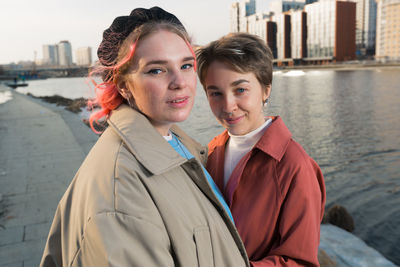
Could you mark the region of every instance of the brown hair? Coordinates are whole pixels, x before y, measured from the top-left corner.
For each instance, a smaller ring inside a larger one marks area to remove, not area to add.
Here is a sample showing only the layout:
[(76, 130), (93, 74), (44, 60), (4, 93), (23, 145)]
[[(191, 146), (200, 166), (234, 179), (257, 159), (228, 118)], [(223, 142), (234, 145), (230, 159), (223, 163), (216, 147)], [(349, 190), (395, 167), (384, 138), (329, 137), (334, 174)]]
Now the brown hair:
[(231, 67), (234, 70), (241, 73), (253, 72), (260, 83), (265, 86), (271, 85), (272, 81), (272, 64), (273, 56), (271, 50), (261, 38), (255, 35), (244, 33), (231, 33), (201, 48), (196, 50), (197, 62), (197, 70), (200, 81), (204, 87), (205, 79), (209, 66), (215, 61), (219, 61), (224, 63)]

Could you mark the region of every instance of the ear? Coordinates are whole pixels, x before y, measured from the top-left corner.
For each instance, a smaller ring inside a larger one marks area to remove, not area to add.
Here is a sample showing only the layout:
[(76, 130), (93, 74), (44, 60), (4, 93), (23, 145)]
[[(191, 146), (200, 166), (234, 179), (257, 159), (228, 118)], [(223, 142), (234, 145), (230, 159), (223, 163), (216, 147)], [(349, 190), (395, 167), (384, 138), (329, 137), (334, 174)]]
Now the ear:
[(266, 100), (270, 97), (271, 89), (271, 84), (269, 85), (265, 87), (264, 86), (263, 97), (263, 102), (264, 104)]
[(132, 94), (127, 85), (125, 81), (120, 80), (120, 81), (117, 82), (117, 86), (118, 90), (122, 97), (128, 100), (131, 98), (132, 98)]

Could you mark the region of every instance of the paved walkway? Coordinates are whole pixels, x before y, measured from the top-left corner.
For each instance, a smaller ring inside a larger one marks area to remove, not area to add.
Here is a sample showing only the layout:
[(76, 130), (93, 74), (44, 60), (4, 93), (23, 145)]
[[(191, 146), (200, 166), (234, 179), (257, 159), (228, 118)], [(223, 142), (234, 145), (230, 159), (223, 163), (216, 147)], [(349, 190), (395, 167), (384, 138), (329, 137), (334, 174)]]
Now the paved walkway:
[(50, 225), (52, 221), (57, 204), (84, 158), (97, 139), (96, 135), (80, 121), (79, 116), (54, 105), (48, 104), (18, 93), (0, 84), (0, 95), (11, 91), (12, 99), (5, 103), (0, 103), (0, 266), (38, 266), (41, 258)]

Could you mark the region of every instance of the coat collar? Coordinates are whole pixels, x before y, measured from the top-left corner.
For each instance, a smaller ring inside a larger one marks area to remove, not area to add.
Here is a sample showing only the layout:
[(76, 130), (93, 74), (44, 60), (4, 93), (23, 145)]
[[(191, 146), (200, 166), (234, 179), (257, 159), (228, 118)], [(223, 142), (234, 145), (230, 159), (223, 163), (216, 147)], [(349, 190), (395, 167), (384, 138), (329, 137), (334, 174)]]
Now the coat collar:
[(292, 135), (289, 130), (284, 123), (280, 116), (271, 117), (273, 121), (264, 134), (260, 139), (255, 146), (257, 148), (269, 155), (278, 161), (280, 161), (285, 153), (286, 149), (290, 142)]
[(117, 109), (113, 110), (108, 120), (108, 122), (111, 127), (122, 140), (130, 151), (141, 164), (150, 172), (155, 175), (158, 175), (182, 164), (187, 161), (187, 160), (180, 156), (158, 132), (144, 115), (124, 104), (122, 104)]
[[(281, 160), (284, 154), (291, 139), (292, 135), (284, 123), (280, 116), (273, 116), (275, 117), (270, 117), (272, 120), (271, 124), (257, 143), (256, 143), (255, 147), (279, 161)], [(229, 138), (230, 137), (226, 129), (225, 131), (215, 138), (209, 143), (209, 155), (213, 153), (213, 151), (220, 153), (225, 151), (225, 146)], [(224, 155), (224, 153), (221, 154)]]

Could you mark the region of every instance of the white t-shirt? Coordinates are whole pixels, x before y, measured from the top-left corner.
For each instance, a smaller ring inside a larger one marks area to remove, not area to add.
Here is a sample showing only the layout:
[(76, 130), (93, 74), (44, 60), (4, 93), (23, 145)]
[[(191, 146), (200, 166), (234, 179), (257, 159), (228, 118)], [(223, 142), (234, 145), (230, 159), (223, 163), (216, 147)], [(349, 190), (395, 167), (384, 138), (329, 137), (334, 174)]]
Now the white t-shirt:
[(225, 188), (231, 175), (234, 169), (242, 157), (243, 157), (250, 151), (263, 135), (273, 120), (269, 117), (260, 127), (244, 135), (233, 135), (228, 132), (230, 137), (226, 146), (225, 154), (224, 169), (224, 186)]

